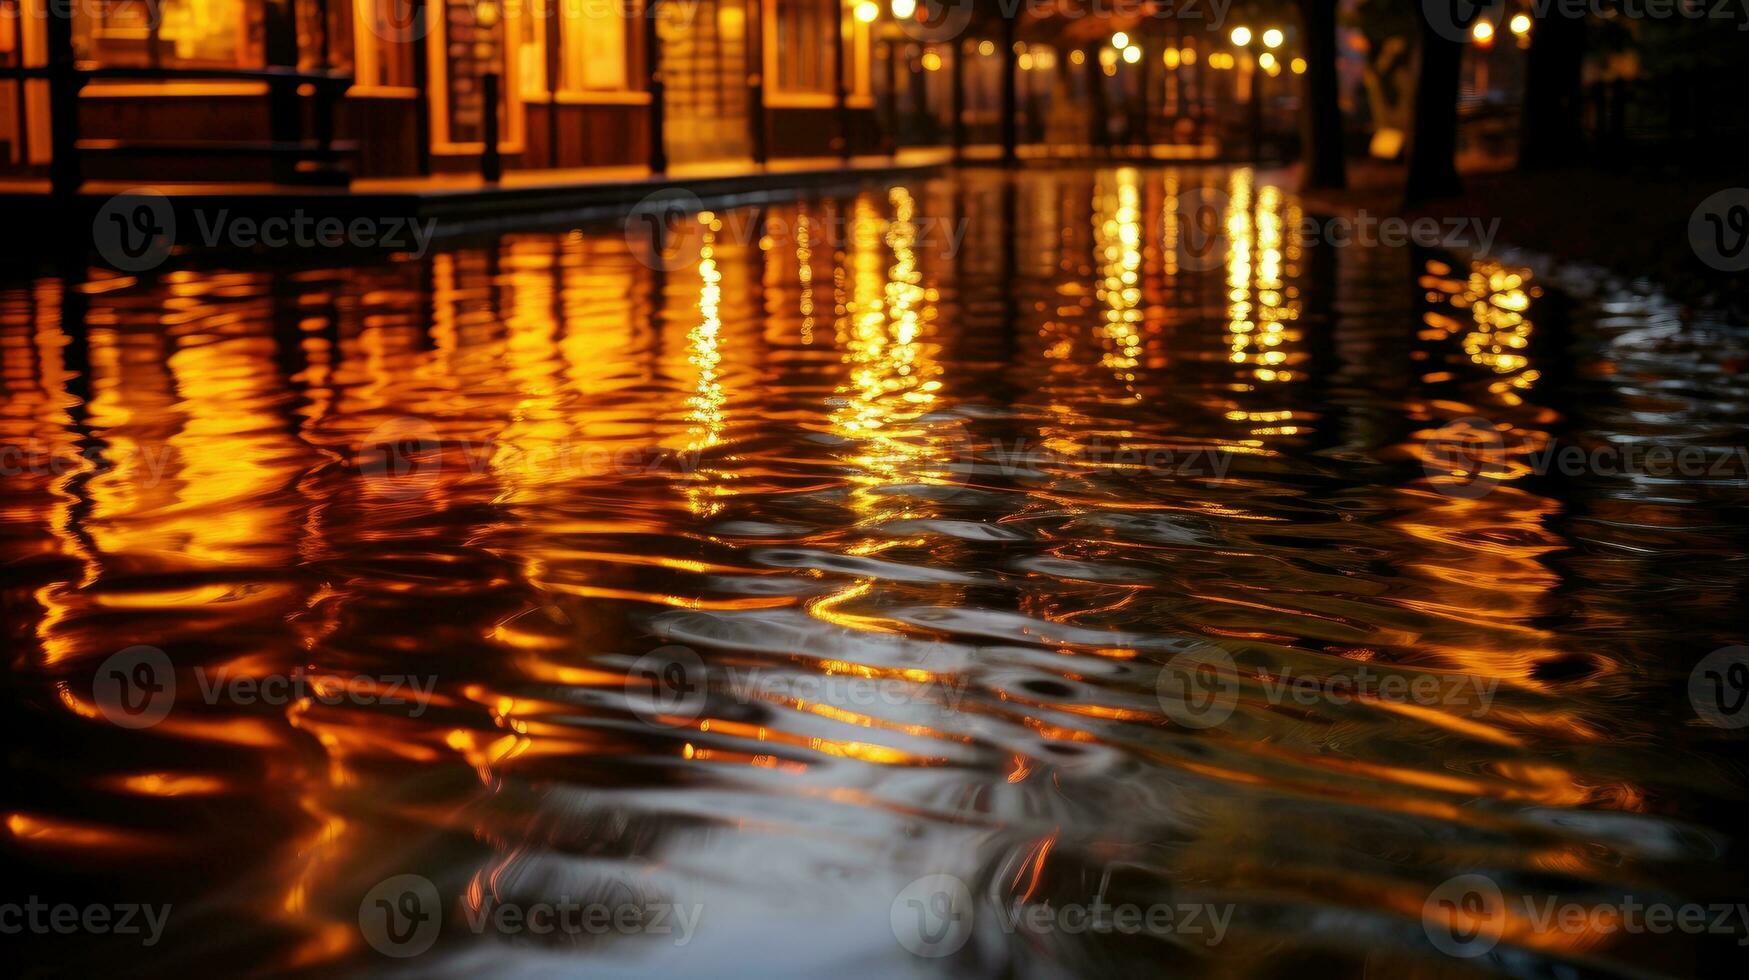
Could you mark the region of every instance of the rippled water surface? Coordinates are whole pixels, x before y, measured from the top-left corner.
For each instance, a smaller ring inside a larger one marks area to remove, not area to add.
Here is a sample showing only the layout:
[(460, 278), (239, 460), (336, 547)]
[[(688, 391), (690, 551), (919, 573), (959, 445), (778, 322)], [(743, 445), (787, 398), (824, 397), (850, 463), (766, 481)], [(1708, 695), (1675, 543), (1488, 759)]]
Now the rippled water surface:
[[(1527, 909), (1744, 901), (1742, 734), (1697, 715), (1690, 670), (1744, 635), (1745, 332), (1626, 289), (1576, 297), (1517, 264), (1400, 249), (1312, 246), (1291, 192), (1247, 171), (1126, 170), (967, 174), (687, 219), (658, 253), (614, 228), (516, 234), (356, 268), (297, 263), (18, 283), (0, 290), (6, 460), (0, 545), (5, 571), (8, 901), (171, 904), (160, 943), (113, 935), (30, 936), (32, 954), (68, 970), (402, 971), (414, 974), (996, 975), (1370, 973), (1705, 973), (1749, 935), (1613, 930), (1597, 915), (1565, 928)], [(1499, 941), (1446, 950), (1437, 888), (1479, 874), (1503, 896), (1482, 925)], [(624, 926), (540, 932), (481, 917), (546, 904), (632, 909)], [(1699, 446), (1706, 473), (1545, 462), (1565, 446), (1593, 455)], [(1059, 911), (1103, 906), (1170, 911), (1139, 929), (1081, 927)]]

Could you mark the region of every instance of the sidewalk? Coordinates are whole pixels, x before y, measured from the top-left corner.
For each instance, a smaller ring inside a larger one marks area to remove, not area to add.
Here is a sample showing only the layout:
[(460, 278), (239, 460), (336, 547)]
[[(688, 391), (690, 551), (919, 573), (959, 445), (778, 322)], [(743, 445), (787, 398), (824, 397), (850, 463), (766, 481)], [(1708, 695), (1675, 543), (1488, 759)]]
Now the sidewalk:
[(901, 151), (897, 155), (784, 159), (760, 166), (738, 161), (674, 167), (660, 175), (641, 167), (508, 171), (498, 183), (486, 183), (476, 173), (357, 180), (348, 187), (301, 186), (260, 183), (137, 184), (117, 181), (88, 181), (71, 203), (51, 197), (47, 180), (0, 181), (0, 206), (24, 225), (57, 230), (71, 223), (78, 235), (89, 238), (89, 222), (101, 205), (118, 193), (148, 187), (170, 199), (178, 211), (222, 208), (239, 217), (262, 217), (299, 212), (313, 218), (376, 218), (437, 219), (441, 234), (452, 235), (618, 215), (654, 192), (683, 189), (716, 206), (752, 203), (788, 195), (798, 188), (843, 185), (883, 177), (927, 172), (951, 164), (951, 151), (933, 148)]
[(1712, 193), (1733, 185), (1729, 179), (1684, 174), (1673, 176), (1584, 168), (1522, 174), (1510, 169), (1510, 161), (1467, 159), (1460, 161), (1464, 191), (1460, 196), (1406, 207), (1402, 199), (1403, 167), (1372, 160), (1350, 160), (1348, 190), (1305, 192), (1301, 198), (1308, 213), (1351, 216), (1357, 213), (1414, 217), (1499, 219), (1497, 242), (1540, 252), (1555, 258), (1595, 265), (1630, 279), (1645, 278), (1684, 302), (1739, 311), (1749, 310), (1749, 278), (1717, 271), (1699, 260), (1689, 238), (1689, 221), (1696, 207)]

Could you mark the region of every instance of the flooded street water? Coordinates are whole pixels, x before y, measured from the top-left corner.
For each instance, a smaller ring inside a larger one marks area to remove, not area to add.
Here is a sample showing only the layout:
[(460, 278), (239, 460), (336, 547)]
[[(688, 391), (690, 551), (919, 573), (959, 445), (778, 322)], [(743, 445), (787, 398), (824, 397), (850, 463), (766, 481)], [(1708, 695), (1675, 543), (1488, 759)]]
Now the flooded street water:
[[(6, 900), (168, 906), (160, 935), (24, 936), (70, 971), (399, 972), (415, 975), (1095, 975), (1103, 972), (1267, 976), (1303, 968), (1377, 975), (1691, 975), (1741, 956), (1749, 937), (1743, 832), (1743, 656), (1707, 656), (1744, 640), (1749, 333), (1627, 289), (1576, 297), (1521, 264), (1395, 247), (1317, 243), (1288, 187), (1247, 170), (979, 171), (684, 219), (658, 252), (617, 226), (511, 234), (360, 266), (293, 263), (14, 283), (0, 290), (7, 723)], [(1607, 913), (1634, 904), (1704, 909), (1709, 929), (1612, 928)]]

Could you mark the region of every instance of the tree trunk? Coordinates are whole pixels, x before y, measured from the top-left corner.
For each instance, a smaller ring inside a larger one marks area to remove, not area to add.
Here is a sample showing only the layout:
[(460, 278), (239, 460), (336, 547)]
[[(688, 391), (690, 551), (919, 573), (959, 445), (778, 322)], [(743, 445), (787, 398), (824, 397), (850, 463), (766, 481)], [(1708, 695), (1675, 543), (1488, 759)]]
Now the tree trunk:
[(1305, 107), (1301, 114), (1303, 150), (1302, 187), (1306, 189), (1338, 189), (1346, 187), (1343, 120), (1340, 106), (1336, 38), (1338, 0), (1300, 0), (1305, 35), (1306, 69), (1302, 91)]
[(1017, 89), (1018, 59), (1015, 50), (1018, 14), (1004, 14), (1002, 29), (1001, 137), (1003, 164), (1011, 167), (1017, 163), (1018, 133), (1018, 114), (1019, 110)]
[(1463, 189), (1456, 170), (1457, 108), (1463, 44), (1443, 36), (1430, 25), (1423, 24), (1416, 88), (1408, 151), (1408, 167), (1405, 196), (1409, 203), (1457, 195)]
[(1537, 19), (1527, 60), (1520, 137), (1519, 168), (1527, 170), (1548, 169), (1575, 162), (1581, 154), (1582, 72), (1585, 53), (1586, 19), (1555, 14)]

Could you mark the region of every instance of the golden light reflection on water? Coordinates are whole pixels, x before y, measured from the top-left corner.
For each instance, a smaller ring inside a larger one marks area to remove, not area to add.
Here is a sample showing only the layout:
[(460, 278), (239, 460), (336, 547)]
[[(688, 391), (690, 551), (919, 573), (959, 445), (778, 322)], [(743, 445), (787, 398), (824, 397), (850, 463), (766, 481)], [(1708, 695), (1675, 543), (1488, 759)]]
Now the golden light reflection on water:
[[(390, 868), (420, 868), (463, 903), (663, 871), (777, 922), (784, 902), (838, 907), (819, 866), (866, 890), (926, 844), (1011, 896), (1068, 900), (1118, 862), (1147, 887), (1192, 880), (1243, 907), (1261, 884), (1314, 910), (1334, 892), (1370, 914), (1414, 920), (1413, 888), (1366, 878), (1353, 857), (1389, 845), (1420, 890), (1479, 859), (1609, 883), (1636, 836), (1666, 833), (1646, 801), (1679, 812), (1694, 773), (1622, 747), (1684, 737), (1636, 706), (1657, 693), (1606, 643), (1651, 644), (1626, 615), (1666, 587), (1575, 559), (1574, 514), (1609, 490), (1538, 483), (1523, 456), (1582, 412), (1545, 403), (1535, 277), (1493, 260), (1390, 266), (1330, 255), (1344, 290), (1420, 288), (1424, 306), (1348, 323), (1312, 275), (1293, 196), (1246, 168), (1223, 175), (1222, 261), (1206, 272), (1180, 261), (1180, 193), (1214, 177), (1130, 167), (1091, 178), (1022, 174), (1010, 209), (972, 194), (965, 251), (944, 251), (937, 222), (957, 195), (928, 180), (828, 201), (704, 215), (697, 253), (670, 271), (640, 265), (617, 230), (520, 234), (411, 262), (338, 270), (177, 273), (153, 282), (3, 291), (4, 441), (65, 465), (22, 469), (3, 489), (9, 635), (19, 639), (17, 709), (40, 787), (6, 815), (7, 845), (22, 855), (115, 873), (114, 855), (201, 893), (157, 856), (209, 850), (228, 864), (227, 926), (270, 934), (273, 965), (338, 967), (367, 951), (356, 928), (359, 895)], [(1496, 686), (1496, 703), (1271, 703), (1264, 679), (1340, 675), (1358, 667)], [(1158, 666), (1191, 639), (1231, 644), (1244, 687), (1232, 724), (1196, 732), (1163, 710)], [(117, 729), (91, 694), (98, 663), (135, 642), (168, 650), (179, 671), (175, 710), (149, 731)], [(630, 697), (639, 656), (665, 643), (691, 647), (720, 683), (697, 711), (640, 712)], [(1485, 418), (1503, 447), (1481, 465), (1493, 492), (1460, 498), (1425, 448), (1430, 434), (1463, 417)], [(201, 698), (194, 668), (257, 681), (309, 671), (314, 692), (275, 705)], [(383, 695), (388, 672), (434, 678), (428, 704), (324, 703), (353, 674), (355, 696)], [(1221, 473), (1136, 461), (1163, 451), (1224, 453)], [(1531, 933), (1523, 947), (1617, 952), (1610, 942)], [(1598, 843), (1546, 816), (1627, 820)], [(994, 438), (1027, 449), (1015, 467), (986, 458)], [(1341, 339), (1331, 368), (1312, 357), (1324, 325)], [(220, 828), (189, 816), (216, 802), (240, 814)], [(1318, 933), (1288, 920), (1271, 927), (1283, 943)], [(373, 466), (371, 439), (411, 444)]]
[(1115, 186), (1096, 206), (1101, 277), (1096, 295), (1103, 307), (1103, 322), (1097, 331), (1103, 350), (1100, 362), (1125, 388), (1130, 397), (1139, 398), (1134, 386), (1142, 348), (1142, 313), (1141, 252), (1143, 235), (1139, 178), (1134, 168), (1122, 168), (1114, 173)]
[(869, 518), (904, 510), (904, 498), (881, 493), (881, 486), (942, 480), (953, 459), (953, 449), (924, 418), (934, 409), (942, 384), (933, 346), (922, 338), (928, 313), (916, 266), (913, 198), (903, 186), (890, 191), (892, 215), (888, 221), (867, 198), (859, 200), (853, 215), (849, 263), (851, 292), (838, 335), (849, 377), (839, 389), (840, 406), (831, 413), (835, 431), (853, 446), (848, 462), (855, 468), (853, 500)]

